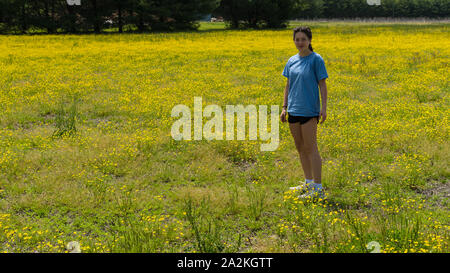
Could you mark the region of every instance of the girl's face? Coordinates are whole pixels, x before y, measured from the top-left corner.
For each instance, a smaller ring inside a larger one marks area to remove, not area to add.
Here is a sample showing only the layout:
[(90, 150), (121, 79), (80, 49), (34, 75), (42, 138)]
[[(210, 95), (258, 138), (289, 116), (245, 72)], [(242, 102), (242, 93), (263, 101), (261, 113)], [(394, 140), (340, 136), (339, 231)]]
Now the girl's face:
[(306, 35), (306, 34), (301, 31), (300, 31), (295, 34), (295, 38), (294, 42), (298, 50), (301, 51), (305, 50), (309, 48), (310, 41)]

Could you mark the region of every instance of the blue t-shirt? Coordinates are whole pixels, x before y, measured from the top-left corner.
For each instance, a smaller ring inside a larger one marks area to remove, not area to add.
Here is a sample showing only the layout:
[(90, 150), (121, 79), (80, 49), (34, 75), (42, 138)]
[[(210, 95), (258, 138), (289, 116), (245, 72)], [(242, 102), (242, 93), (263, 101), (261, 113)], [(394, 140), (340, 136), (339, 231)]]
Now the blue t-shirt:
[(287, 111), (290, 115), (297, 116), (307, 116), (305, 117), (318, 116), (320, 113), (320, 103), (318, 81), (328, 77), (323, 58), (315, 52), (313, 52), (307, 56), (301, 57), (298, 53), (290, 58), (281, 74), (289, 79), (288, 107)]

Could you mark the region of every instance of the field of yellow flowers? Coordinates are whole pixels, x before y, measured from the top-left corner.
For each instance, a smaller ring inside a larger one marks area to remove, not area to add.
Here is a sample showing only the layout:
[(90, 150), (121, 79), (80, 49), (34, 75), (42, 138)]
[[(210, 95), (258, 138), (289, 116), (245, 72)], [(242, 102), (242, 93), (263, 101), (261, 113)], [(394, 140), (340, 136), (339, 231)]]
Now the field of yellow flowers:
[(285, 80), (281, 73), (289, 57), (297, 53), (292, 40), (292, 30), (240, 31), (213, 29), (194, 32), (147, 34), (63, 35), (0, 36), (0, 252), (68, 252), (66, 245), (72, 241), (79, 242), (82, 252), (369, 252), (377, 249), (381, 252), (449, 252), (449, 90), (450, 24), (375, 24), (353, 23), (332, 24), (311, 22), (313, 47), (324, 59), (329, 74), (328, 89), (327, 120), (318, 126), (318, 143), (323, 162), (321, 179), (329, 198), (319, 202), (302, 201), (287, 190), (305, 177), (287, 123), (280, 123), (280, 144), (276, 152), (259, 151), (260, 140), (230, 141), (224, 140), (174, 141), (169, 132), (176, 118), (171, 118), (171, 108), (181, 103), (193, 108), (194, 96), (202, 96), (203, 105), (282, 105)]

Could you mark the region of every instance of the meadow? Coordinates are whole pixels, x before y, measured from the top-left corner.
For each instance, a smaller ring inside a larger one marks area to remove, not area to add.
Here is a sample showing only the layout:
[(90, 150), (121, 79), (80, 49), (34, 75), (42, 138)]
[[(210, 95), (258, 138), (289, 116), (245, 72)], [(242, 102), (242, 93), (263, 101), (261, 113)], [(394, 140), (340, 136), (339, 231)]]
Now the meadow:
[(277, 150), (270, 152), (259, 151), (261, 141), (215, 140), (174, 141), (170, 133), (172, 123), (171, 108), (182, 103), (193, 109), (194, 96), (201, 96), (204, 105), (282, 105), (285, 80), (281, 73), (289, 57), (298, 53), (292, 41), (292, 30), (224, 30), (220, 25), (204, 24), (199, 32), (139, 34), (65, 35), (0, 35), (0, 252), (68, 252), (65, 245), (72, 241), (80, 242), (81, 252), (369, 252), (375, 250), (367, 245), (374, 240), (381, 252), (449, 252), (449, 97), (450, 23), (409, 24), (301, 22), (310, 26), (313, 33), (312, 46), (324, 59), (328, 73), (327, 121), (318, 125), (318, 143), (322, 161), (322, 182), (328, 197), (318, 202), (301, 201), (288, 189), (304, 178), (297, 152), (287, 123), (280, 123), (280, 143)]

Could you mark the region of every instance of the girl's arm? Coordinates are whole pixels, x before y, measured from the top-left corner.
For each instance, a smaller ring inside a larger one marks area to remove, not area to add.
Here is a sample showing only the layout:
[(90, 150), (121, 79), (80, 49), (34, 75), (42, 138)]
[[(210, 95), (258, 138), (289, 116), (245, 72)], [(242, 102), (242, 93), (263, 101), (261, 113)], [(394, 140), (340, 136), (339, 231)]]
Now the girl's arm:
[(289, 85), (289, 79), (287, 79), (287, 81), (284, 92), (284, 99), (283, 106), (287, 105), (288, 101)]
[(321, 93), (322, 109), (324, 111), (326, 111), (327, 101), (327, 90), (326, 79), (323, 79), (319, 81), (320, 93)]

